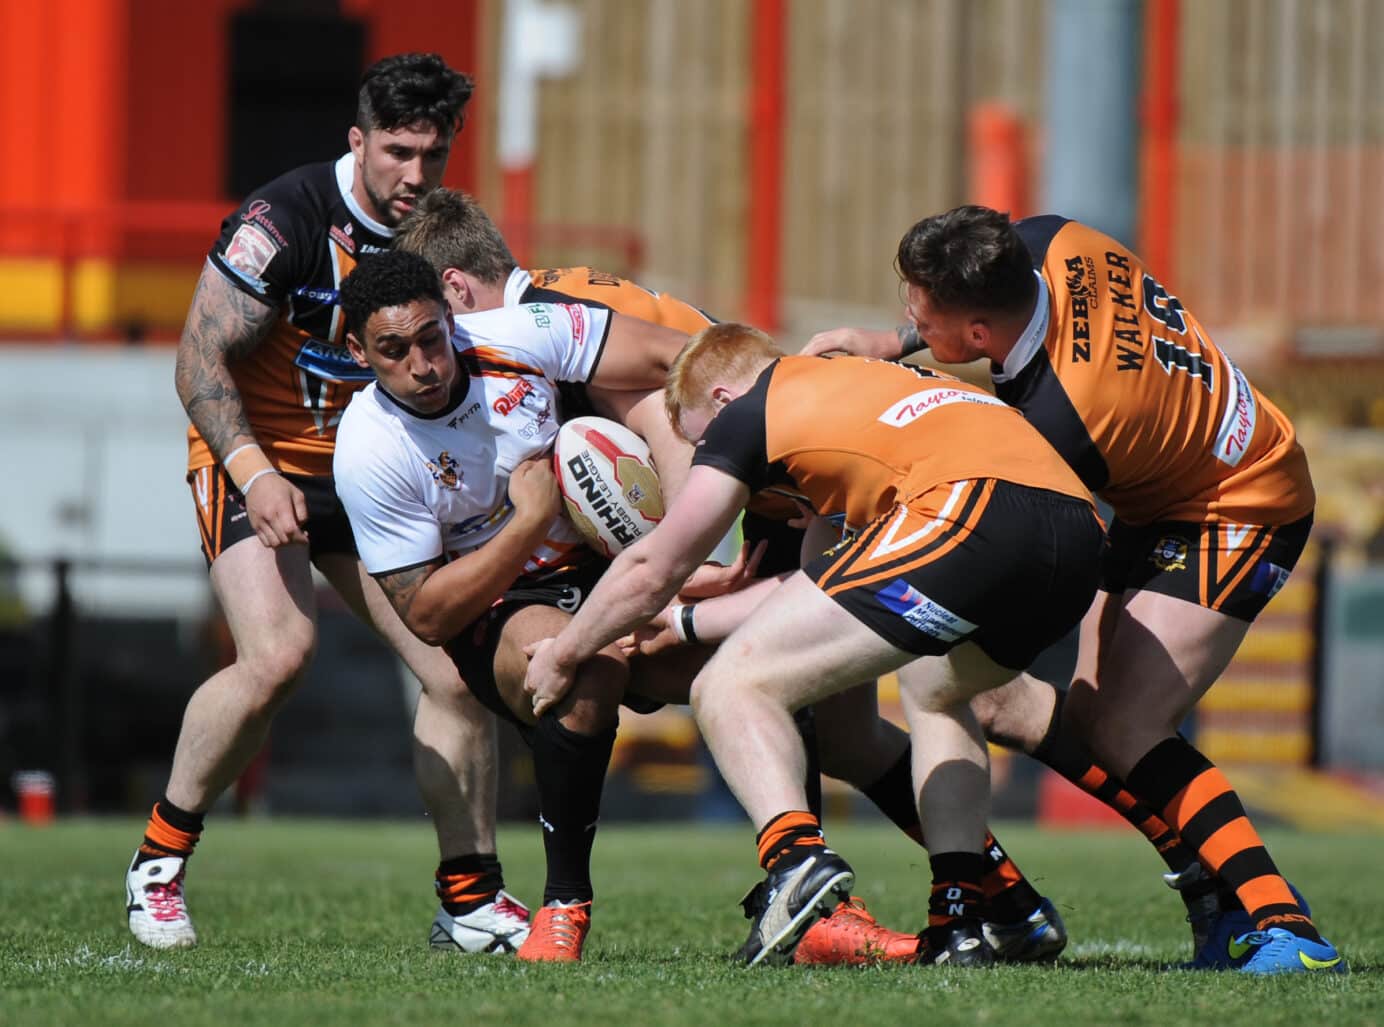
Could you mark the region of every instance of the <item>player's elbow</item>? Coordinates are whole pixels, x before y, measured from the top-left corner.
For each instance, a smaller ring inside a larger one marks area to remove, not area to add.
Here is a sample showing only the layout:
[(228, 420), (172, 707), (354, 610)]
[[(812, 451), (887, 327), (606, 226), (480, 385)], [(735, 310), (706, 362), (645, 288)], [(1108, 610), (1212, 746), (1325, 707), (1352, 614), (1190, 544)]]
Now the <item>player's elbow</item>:
[(406, 626), (420, 641), (432, 646), (442, 646), (458, 633), (458, 629), (454, 626), (456, 618), (447, 616), (445, 610), (431, 604), (417, 604), (401, 617)]

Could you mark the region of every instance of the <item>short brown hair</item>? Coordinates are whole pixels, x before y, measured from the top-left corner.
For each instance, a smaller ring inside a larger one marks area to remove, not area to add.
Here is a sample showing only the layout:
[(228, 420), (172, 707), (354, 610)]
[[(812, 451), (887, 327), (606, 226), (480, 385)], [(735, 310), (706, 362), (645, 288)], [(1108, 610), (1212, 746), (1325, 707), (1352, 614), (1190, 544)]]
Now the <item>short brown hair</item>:
[(491, 219), (471, 196), (442, 187), (429, 191), (402, 220), (394, 238), (393, 248), (422, 255), (440, 273), (448, 268), (456, 268), (489, 284), (502, 283), (517, 266), (516, 262), (503, 237)]
[(769, 335), (749, 325), (727, 322), (711, 325), (692, 336), (679, 353), (669, 370), (664, 387), (666, 412), (676, 433), (682, 435), (681, 420), (683, 412), (709, 402), (710, 391), (718, 382), (730, 379), (739, 380), (759, 373), (766, 366), (784, 355)]
[(934, 303), (942, 309), (1008, 314), (1026, 311), (1034, 301), (1036, 282), (1031, 255), (1006, 214), (979, 205), (968, 205), (920, 220), (900, 240), (896, 261), (897, 272), (907, 282), (925, 289)]

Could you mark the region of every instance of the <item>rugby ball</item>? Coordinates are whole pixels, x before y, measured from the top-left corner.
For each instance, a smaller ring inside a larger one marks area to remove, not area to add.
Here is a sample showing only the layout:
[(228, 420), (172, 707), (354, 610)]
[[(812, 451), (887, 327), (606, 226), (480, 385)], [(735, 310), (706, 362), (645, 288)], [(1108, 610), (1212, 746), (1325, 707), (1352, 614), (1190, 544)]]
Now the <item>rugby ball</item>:
[(665, 514), (659, 479), (648, 446), (642, 438), (618, 422), (593, 416), (576, 418), (560, 426), (554, 449), (555, 470), (569, 518), (592, 548), (610, 558), (652, 530)]

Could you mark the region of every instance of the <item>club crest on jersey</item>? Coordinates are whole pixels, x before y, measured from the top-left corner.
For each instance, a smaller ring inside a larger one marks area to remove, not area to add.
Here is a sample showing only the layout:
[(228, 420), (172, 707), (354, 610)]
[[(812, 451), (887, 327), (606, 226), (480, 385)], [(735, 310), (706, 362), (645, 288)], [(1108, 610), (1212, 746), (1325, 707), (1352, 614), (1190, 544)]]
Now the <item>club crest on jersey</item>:
[(508, 415), (522, 404), (526, 396), (533, 392), (534, 388), (531, 382), (526, 379), (520, 378), (508, 392), (494, 401), (492, 408), (497, 414)]
[(440, 453), (435, 462), (430, 461), (426, 464), (435, 481), (442, 487), (454, 491), (459, 489), (464, 475), (457, 468), (457, 462), (450, 456), (449, 452), (444, 450)]
[(1149, 558), (1159, 571), (1172, 571), (1186, 569), (1189, 547), (1186, 540), (1176, 536), (1164, 536), (1158, 540), (1153, 549)]

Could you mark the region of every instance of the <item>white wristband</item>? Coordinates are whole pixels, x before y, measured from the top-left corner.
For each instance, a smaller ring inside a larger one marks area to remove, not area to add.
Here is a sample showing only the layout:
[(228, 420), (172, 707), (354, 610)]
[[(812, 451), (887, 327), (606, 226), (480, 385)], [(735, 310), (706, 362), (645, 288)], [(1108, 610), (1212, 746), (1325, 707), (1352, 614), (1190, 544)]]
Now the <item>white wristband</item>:
[(275, 469), (271, 467), (262, 469), (251, 476), (240, 489), (242, 497), (248, 497), (251, 488), (256, 481), (265, 475), (280, 473)]
[(688, 640), (686, 636), (682, 618), (683, 604), (676, 604), (669, 607), (667, 612), (668, 626), (680, 643), (687, 644)]
[(220, 461), (223, 467), (228, 466), (231, 461), (239, 454), (248, 449), (261, 449), (258, 443), (251, 442), (237, 447), (229, 453), (224, 456)]

